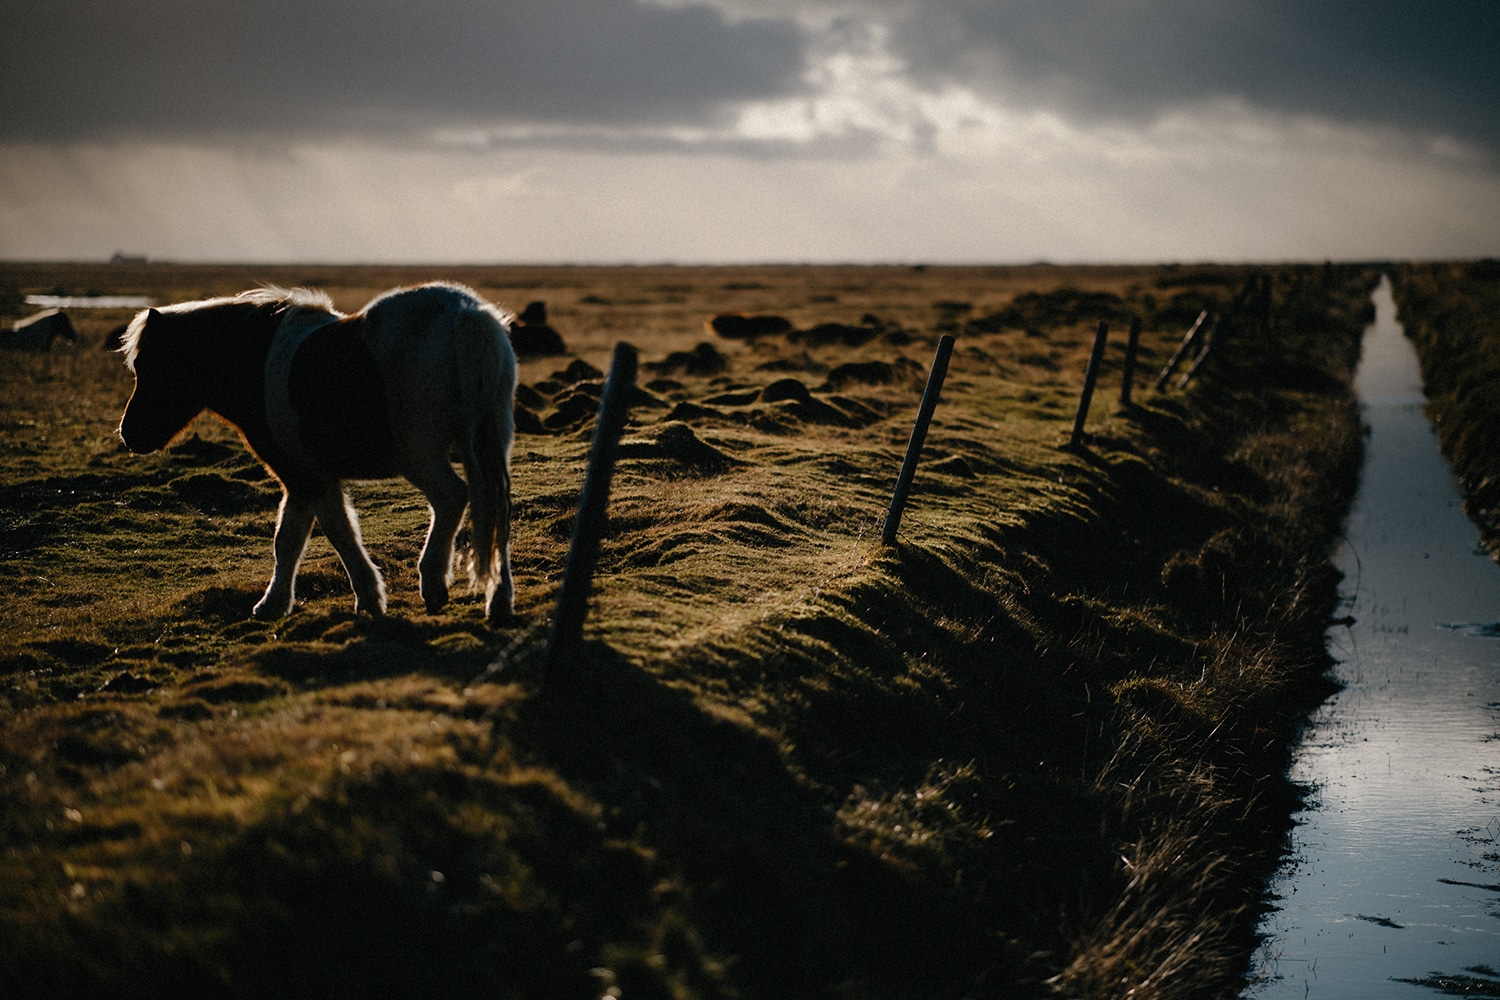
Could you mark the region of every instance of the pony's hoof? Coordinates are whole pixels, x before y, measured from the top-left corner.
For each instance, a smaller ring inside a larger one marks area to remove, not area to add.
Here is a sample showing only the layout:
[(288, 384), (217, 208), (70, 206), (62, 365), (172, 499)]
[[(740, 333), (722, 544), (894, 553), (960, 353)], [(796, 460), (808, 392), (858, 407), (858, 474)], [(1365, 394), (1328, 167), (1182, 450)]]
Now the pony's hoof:
[(290, 602), (284, 605), (277, 602), (273, 603), (266, 599), (263, 599), (252, 608), (251, 613), (252, 618), (261, 621), (275, 621), (285, 617), (290, 613), (291, 607)]
[(356, 588), (355, 593), (355, 614), (367, 614), (374, 618), (382, 617), (386, 610), (386, 593), (382, 582), (377, 577), (374, 588)]

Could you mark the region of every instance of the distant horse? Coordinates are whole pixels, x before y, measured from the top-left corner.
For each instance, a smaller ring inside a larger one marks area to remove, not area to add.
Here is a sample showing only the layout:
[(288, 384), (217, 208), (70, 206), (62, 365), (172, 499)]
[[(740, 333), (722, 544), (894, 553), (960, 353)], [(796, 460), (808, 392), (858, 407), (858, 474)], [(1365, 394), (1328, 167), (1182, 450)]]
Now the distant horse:
[[(471, 580), (485, 592), (487, 616), (493, 621), (510, 614), (514, 597), (510, 560), (510, 456), (517, 371), (508, 336), (508, 315), (459, 285), (433, 284), (387, 292), (350, 317), (339, 313), (324, 293), (271, 288), (140, 312), (127, 328), (121, 348), (136, 383), (119, 425), (120, 438), (138, 455), (170, 445), (205, 408), (237, 428), (250, 449), (284, 487), (274, 539), (275, 567), (271, 582), (251, 613), (272, 620), (291, 612), (295, 578), (315, 518), (341, 558), (356, 596), (356, 610), (379, 616), (386, 607), (384, 581), (365, 549), (343, 481), (404, 476), (427, 496), (432, 519), (419, 563), (420, 592), (430, 613), (447, 602), (455, 539), (468, 505), (472, 537)], [(454, 472), (449, 451), (456, 444), (468, 484)]]
[(65, 310), (55, 308), (40, 312), (24, 319), (15, 321), (9, 329), (0, 329), (0, 347), (31, 351), (49, 351), (56, 340), (60, 338), (76, 344), (78, 337), (77, 331)]

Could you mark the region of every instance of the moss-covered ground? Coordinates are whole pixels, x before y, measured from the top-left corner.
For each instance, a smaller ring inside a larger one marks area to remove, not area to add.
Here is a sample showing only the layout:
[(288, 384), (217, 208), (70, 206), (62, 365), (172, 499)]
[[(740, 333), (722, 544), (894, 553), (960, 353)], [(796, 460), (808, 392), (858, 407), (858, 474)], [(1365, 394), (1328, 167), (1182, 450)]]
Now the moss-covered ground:
[[(268, 576), (277, 490), (229, 429), (205, 416), (169, 451), (132, 457), (113, 434), (131, 383), (119, 357), (97, 346), (130, 311), (75, 310), (80, 346), (2, 357), (0, 389), (0, 994), (39, 996), (851, 997), (1228, 996), (1244, 983), (1264, 878), (1274, 866), (1295, 798), (1281, 774), (1297, 716), (1325, 692), (1323, 637), (1335, 592), (1327, 556), (1357, 475), (1360, 434), (1349, 382), (1375, 271), (1317, 267), (885, 268), (338, 268), (3, 265), (0, 285), (18, 292), (133, 293), (173, 302), (265, 284), (320, 286), (348, 310), (389, 286), (440, 277), (465, 282), (512, 310), (543, 299), (570, 355), (525, 360), (514, 465), (517, 620), (491, 630), (474, 595), (427, 616), (415, 586), (426, 504), (404, 481), (355, 485), (366, 540), (391, 590), (386, 618), (357, 617), (338, 559), (315, 535), (291, 617), (268, 624), (247, 617)], [(540, 656), (569, 538), (601, 377), (616, 340), (639, 347), (643, 374), (622, 450), (581, 654), (545, 677)], [(958, 342), (896, 546), (880, 545), (880, 528), (939, 334)], [(1201, 309), (1224, 310), (1249, 287), (1191, 382), (1150, 385)], [(1066, 449), (1095, 324), (1112, 328), (1083, 448)], [(729, 341), (704, 326), (715, 312), (781, 315), (791, 331)], [(1134, 315), (1144, 325), (1134, 406), (1119, 404), (1123, 332)]]

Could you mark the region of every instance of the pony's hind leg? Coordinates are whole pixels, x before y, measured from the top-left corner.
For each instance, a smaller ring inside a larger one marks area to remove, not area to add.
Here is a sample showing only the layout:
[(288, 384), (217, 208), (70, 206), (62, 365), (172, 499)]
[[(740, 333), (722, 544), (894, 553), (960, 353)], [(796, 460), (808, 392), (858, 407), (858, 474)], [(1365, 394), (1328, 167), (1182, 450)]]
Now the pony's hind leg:
[(513, 614), (514, 592), (510, 550), (511, 506), (511, 482), (508, 466), (501, 469), (501, 485), (496, 533), (500, 561), (498, 585), (487, 609), (487, 615), (492, 622)]
[(340, 486), (335, 485), (319, 495), (313, 503), (319, 525), (342, 560), (356, 597), (356, 613), (362, 612), (377, 616), (382, 615), (387, 607), (384, 581), (363, 545), (356, 514), (347, 495)]
[(453, 570), (453, 548), (468, 499), (468, 488), (443, 455), (443, 461), (414, 471), (408, 471), (407, 476), (423, 493), (429, 501), (431, 516), (429, 529), (419, 562), (420, 590), (428, 613), (435, 614), (447, 603)]
[(291, 611), (293, 605), (295, 576), (307, 544), (315, 516), (314, 509), (310, 503), (285, 493), (280, 505), (274, 539), (275, 564), (272, 578), (262, 598), (252, 609), (252, 615), (257, 619), (272, 620), (283, 617)]
[(474, 582), (483, 588), (486, 596), (486, 617), (491, 624), (499, 624), (512, 615), (514, 595), (510, 556), (510, 474), (505, 462), (495, 462), (491, 468), (473, 460), (467, 467), (469, 475), (472, 553), (471, 570)]

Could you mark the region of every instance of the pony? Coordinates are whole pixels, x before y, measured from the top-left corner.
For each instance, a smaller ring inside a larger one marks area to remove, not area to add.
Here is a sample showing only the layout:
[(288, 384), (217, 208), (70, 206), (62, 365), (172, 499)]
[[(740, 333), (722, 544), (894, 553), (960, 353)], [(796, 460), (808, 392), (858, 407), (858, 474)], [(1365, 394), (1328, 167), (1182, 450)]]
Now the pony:
[[(283, 487), (274, 537), (274, 575), (251, 614), (260, 619), (281, 619), (293, 608), (295, 577), (315, 519), (341, 558), (355, 596), (357, 614), (383, 615), (386, 605), (385, 581), (365, 549), (345, 481), (405, 477), (426, 496), (432, 517), (419, 561), (420, 593), (430, 614), (446, 604), (453, 573), (453, 546), (467, 507), (470, 513), (470, 581), (485, 593), (486, 615), (492, 623), (512, 614), (513, 588), (509, 547), (513, 402), (519, 376), (509, 338), (510, 316), (461, 285), (434, 283), (384, 292), (354, 315), (343, 315), (323, 292), (265, 287), (240, 294), (143, 310), (127, 325), (120, 350), (135, 381), (117, 431), (128, 450), (141, 455), (170, 446), (205, 409), (239, 430), (246, 446)], [(456, 474), (450, 455), (456, 449), (468, 481)]]

